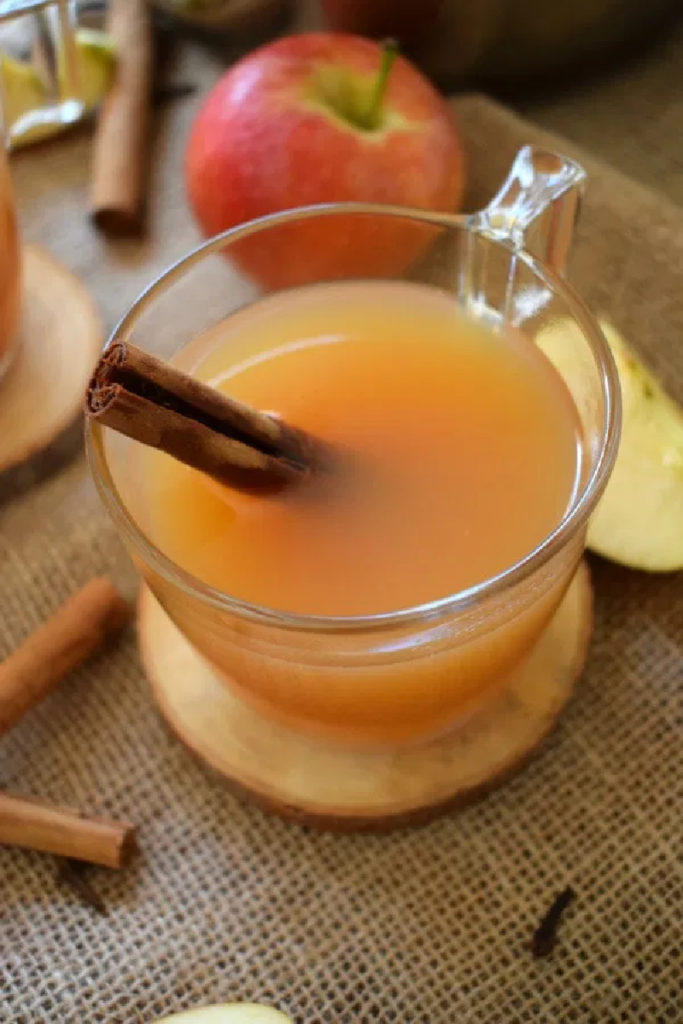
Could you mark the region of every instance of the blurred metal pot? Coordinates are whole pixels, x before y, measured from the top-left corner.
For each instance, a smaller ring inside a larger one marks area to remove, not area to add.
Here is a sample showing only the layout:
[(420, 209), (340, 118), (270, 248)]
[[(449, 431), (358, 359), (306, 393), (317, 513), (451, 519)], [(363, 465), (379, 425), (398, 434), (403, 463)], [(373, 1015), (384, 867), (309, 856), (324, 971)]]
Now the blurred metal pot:
[(319, 0), (330, 28), (375, 36), (395, 36), (404, 48), (428, 73), (441, 80), (476, 78), (492, 81), (517, 80), (562, 72), (587, 64), (595, 65), (600, 58), (638, 40), (668, 14), (681, 11), (681, 0)]
[(191, 27), (211, 32), (247, 32), (260, 29), (267, 25), (286, 8), (290, 6), (289, 0), (151, 0), (152, 6), (170, 15)]

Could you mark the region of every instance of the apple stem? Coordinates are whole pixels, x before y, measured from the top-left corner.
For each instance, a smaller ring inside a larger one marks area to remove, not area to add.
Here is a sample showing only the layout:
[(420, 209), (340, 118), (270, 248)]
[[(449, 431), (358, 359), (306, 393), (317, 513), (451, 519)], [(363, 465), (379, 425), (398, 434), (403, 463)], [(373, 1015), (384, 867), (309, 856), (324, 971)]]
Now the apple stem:
[(390, 73), (399, 49), (397, 41), (393, 39), (387, 39), (382, 46), (382, 53), (380, 65), (373, 87), (368, 108), (363, 118), (363, 125), (368, 129), (376, 128), (379, 122), (381, 109)]

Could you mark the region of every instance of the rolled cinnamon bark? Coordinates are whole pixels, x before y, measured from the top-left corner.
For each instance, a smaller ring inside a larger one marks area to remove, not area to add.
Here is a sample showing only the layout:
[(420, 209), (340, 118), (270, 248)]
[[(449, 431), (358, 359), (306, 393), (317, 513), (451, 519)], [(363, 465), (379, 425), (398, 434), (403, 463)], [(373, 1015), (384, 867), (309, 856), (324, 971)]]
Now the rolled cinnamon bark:
[(110, 636), (120, 630), (130, 616), (129, 606), (107, 578), (101, 577), (91, 581), (60, 607), (57, 612), (24, 641), (21, 645), (0, 664), (0, 736), (7, 731), (32, 707), (46, 696), (64, 675), (87, 658)]
[(233, 487), (248, 490), (275, 489), (303, 478), (311, 471), (331, 464), (330, 454), (322, 443), (272, 416), (249, 407), (127, 343), (116, 343), (105, 352), (96, 368), (86, 395), (86, 412), (94, 420), (151, 447), (155, 447)]
[(0, 843), (51, 853), (119, 869), (135, 847), (135, 828), (131, 823), (105, 819), (84, 817), (79, 811), (72, 808), (52, 805), (30, 798), (0, 793)]
[(144, 190), (147, 174), (147, 149), (152, 73), (152, 33), (149, 9), (144, 0), (110, 0), (107, 29), (116, 46), (117, 62), (114, 82), (100, 109), (94, 145), (91, 191), (91, 216), (96, 226), (106, 234), (113, 236), (137, 235), (142, 231), (144, 220)]

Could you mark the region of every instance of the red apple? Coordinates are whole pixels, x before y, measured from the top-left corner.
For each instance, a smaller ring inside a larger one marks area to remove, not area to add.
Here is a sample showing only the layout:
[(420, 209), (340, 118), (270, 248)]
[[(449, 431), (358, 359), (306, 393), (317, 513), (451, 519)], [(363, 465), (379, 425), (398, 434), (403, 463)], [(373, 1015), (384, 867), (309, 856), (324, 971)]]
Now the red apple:
[[(463, 164), (458, 133), (445, 100), (411, 63), (369, 40), (345, 34), (311, 33), (284, 38), (258, 49), (232, 67), (208, 95), (194, 122), (187, 149), (186, 176), (189, 199), (202, 229), (208, 235), (274, 211), (321, 202), (352, 200), (452, 211), (459, 207), (463, 185)], [(428, 229), (417, 229), (413, 223), (386, 223), (374, 218), (326, 218), (279, 229), (267, 239), (252, 238), (240, 243), (237, 260), (266, 286), (277, 287), (325, 278), (398, 274), (424, 246)]]

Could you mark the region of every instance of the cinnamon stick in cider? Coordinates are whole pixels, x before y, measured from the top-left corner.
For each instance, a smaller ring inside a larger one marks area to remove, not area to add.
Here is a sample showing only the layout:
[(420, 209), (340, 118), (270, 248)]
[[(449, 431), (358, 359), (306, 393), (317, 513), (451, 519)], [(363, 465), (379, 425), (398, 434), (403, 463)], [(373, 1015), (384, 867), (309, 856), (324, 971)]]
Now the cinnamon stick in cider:
[(221, 482), (240, 489), (253, 490), (275, 489), (303, 478), (312, 470), (322, 468), (329, 456), (322, 443), (273, 416), (240, 403), (219, 391), (127, 343), (114, 343), (104, 354), (96, 367), (86, 395), (86, 413), (94, 420), (149, 446), (161, 449), (184, 463), (208, 474)]
[(92, 580), (59, 608), (55, 613), (0, 664), (0, 736), (7, 731), (32, 707), (46, 696), (64, 675), (87, 658), (110, 636), (119, 631), (129, 618), (130, 608), (108, 579), (101, 577)]
[(149, 9), (145, 0), (110, 0), (107, 29), (116, 46), (117, 60), (114, 82), (99, 111), (94, 147), (91, 189), (91, 216), (96, 226), (106, 234), (113, 236), (137, 235), (142, 231), (144, 215), (144, 190), (147, 174), (147, 149), (152, 73), (152, 32)]

